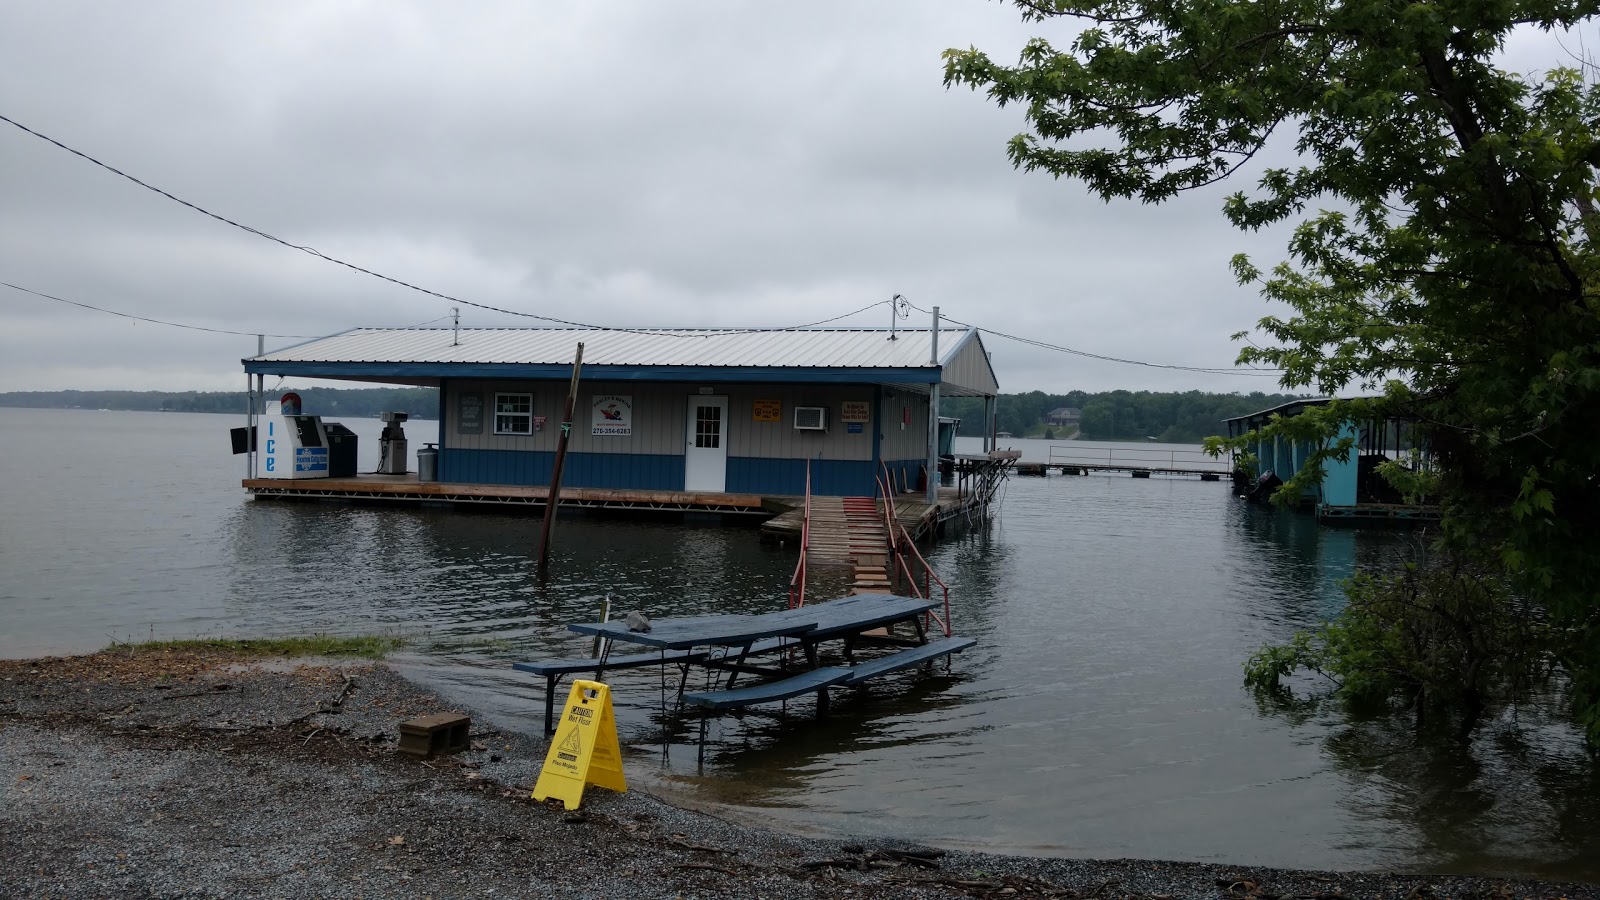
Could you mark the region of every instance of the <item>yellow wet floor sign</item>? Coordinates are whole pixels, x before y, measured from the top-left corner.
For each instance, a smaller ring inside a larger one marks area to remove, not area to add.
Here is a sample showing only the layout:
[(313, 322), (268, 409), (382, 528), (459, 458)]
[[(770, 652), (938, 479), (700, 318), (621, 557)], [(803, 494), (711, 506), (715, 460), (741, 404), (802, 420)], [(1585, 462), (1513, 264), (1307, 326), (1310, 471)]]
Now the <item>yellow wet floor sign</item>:
[(586, 784), (591, 784), (620, 792), (626, 789), (614, 716), (607, 685), (595, 681), (575, 680), (532, 795), (534, 800), (559, 799), (568, 811), (579, 807)]

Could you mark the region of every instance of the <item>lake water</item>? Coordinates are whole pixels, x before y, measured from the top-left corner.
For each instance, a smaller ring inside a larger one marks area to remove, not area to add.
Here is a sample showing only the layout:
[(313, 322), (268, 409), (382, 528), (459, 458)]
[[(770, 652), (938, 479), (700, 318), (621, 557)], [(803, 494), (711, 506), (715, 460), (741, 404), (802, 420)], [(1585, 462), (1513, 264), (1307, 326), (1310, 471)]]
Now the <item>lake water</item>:
[[(1358, 562), (1399, 552), (1404, 535), (1321, 528), (1305, 516), (1251, 508), (1231, 497), (1227, 484), (1185, 479), (1053, 476), (1010, 480), (992, 524), (935, 546), (929, 558), (953, 588), (956, 630), (980, 643), (931, 678), (909, 674), (838, 694), (830, 716), (819, 722), (798, 702), (787, 716), (735, 715), (712, 721), (702, 767), (689, 729), (663, 753), (659, 678), (640, 670), (612, 676), (631, 778), (651, 789), (810, 831), (895, 835), (939, 844), (1052, 855), (1165, 858), (1326, 868), (1388, 868), (1503, 873), (1600, 880), (1600, 776), (1570, 730), (1522, 710), (1519, 722), (1488, 723), (1465, 745), (1388, 722), (1346, 723), (1331, 715), (1261, 705), (1241, 685), (1241, 661), (1255, 648), (1338, 610), (1338, 582)], [(510, 725), (539, 729), (543, 686), (508, 669), (514, 659), (588, 653), (588, 642), (562, 626), (596, 617), (603, 595), (653, 616), (779, 608), (796, 551), (762, 545), (752, 524), (582, 515), (560, 520), (550, 579), (541, 582), (529, 562), (540, 520), (528, 515), (249, 500), (239, 485), (244, 459), (228, 455), (227, 431), (243, 417), (0, 408), (0, 610), (0, 657), (88, 651), (125, 638), (391, 631), (414, 639), (396, 662), (413, 676)], [(376, 464), (377, 420), (344, 420), (360, 435), (362, 471)], [(435, 423), (406, 423), (413, 448), (434, 438)], [(1048, 443), (1010, 440), (1029, 459), (1048, 459)], [(825, 573), (811, 594), (842, 588), (845, 573)]]

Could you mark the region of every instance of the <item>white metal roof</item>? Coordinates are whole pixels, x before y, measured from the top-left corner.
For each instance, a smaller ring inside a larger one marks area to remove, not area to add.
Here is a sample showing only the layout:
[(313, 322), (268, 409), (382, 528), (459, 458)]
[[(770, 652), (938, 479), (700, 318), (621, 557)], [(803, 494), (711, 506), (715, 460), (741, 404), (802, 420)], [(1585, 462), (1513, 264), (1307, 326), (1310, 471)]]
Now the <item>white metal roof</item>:
[[(453, 343), (453, 328), (361, 328), (251, 358), (263, 362), (372, 363), (571, 364), (577, 343), (584, 342), (584, 365), (803, 368), (930, 368), (930, 329), (897, 329), (892, 340), (888, 329), (808, 329), (765, 331), (678, 329), (646, 329), (634, 331), (538, 328), (460, 328), (459, 343)], [(969, 328), (939, 329), (940, 363), (947, 361), (969, 333)]]

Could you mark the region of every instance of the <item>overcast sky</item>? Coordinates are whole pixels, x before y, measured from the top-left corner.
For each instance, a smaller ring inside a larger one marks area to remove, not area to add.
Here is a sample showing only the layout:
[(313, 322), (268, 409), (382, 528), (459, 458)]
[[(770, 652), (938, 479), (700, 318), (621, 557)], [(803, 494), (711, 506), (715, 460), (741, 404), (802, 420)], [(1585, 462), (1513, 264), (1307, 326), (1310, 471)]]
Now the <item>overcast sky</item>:
[[(402, 2), (142, 3), (0, 2), (0, 113), (189, 200), (249, 225), (404, 280), (480, 303), (608, 326), (781, 326), (811, 322), (901, 295), (965, 322), (1114, 356), (1197, 366), (1229, 366), (1238, 350), (1228, 337), (1273, 310), (1251, 290), (1234, 285), (1226, 261), (1241, 249), (1269, 264), (1282, 258), (1283, 232), (1244, 236), (1221, 218), (1222, 189), (1157, 207), (1097, 201), (1078, 184), (1012, 170), (1003, 145), (1025, 122), (969, 90), (942, 87), (941, 51), (973, 44), (1008, 62), (1031, 33), (1067, 42), (1063, 29), (1023, 25), (1012, 5), (974, 0), (788, 3), (414, 3)], [(318, 336), (361, 325), (411, 325), (448, 315), (451, 304), (352, 272), (217, 223), (0, 122), (0, 281), (137, 315), (254, 333)], [(168, 328), (71, 307), (0, 287), (0, 389), (242, 389), (240, 358), (254, 352), (255, 339)], [(1003, 390), (1274, 390), (1274, 378), (1201, 375), (1086, 360), (986, 335)], [(1511, 48), (1512, 61), (1544, 67), (1559, 48), (1535, 35)], [(541, 324), (463, 307), (463, 325)], [(885, 327), (890, 311), (883, 304), (839, 324)]]

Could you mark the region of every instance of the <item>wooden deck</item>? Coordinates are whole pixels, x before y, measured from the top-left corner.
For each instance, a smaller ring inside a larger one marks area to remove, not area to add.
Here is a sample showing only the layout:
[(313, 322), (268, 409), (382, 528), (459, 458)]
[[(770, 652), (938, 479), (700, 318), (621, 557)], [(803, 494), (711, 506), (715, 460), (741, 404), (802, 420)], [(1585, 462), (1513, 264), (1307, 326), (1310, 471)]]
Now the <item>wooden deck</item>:
[[(354, 477), (294, 480), (264, 479), (244, 479), (241, 485), (258, 498), (340, 500), (415, 503), (489, 504), (543, 507), (549, 495), (547, 486), (513, 486), (419, 482), (415, 474), (401, 475), (363, 475)], [(772, 514), (761, 495), (720, 492), (686, 492), (562, 487), (560, 507), (676, 511), (694, 511), (762, 515)]]
[[(979, 514), (974, 496), (955, 487), (940, 487), (938, 491), (938, 503), (928, 504), (921, 493), (897, 495), (895, 499), (898, 520), (919, 540), (936, 533), (945, 522)], [(767, 497), (768, 509), (779, 514), (761, 525), (763, 534), (772, 538), (787, 541), (799, 541), (801, 531), (803, 499), (796, 497)], [(818, 500), (837, 499), (813, 497), (814, 505)]]

